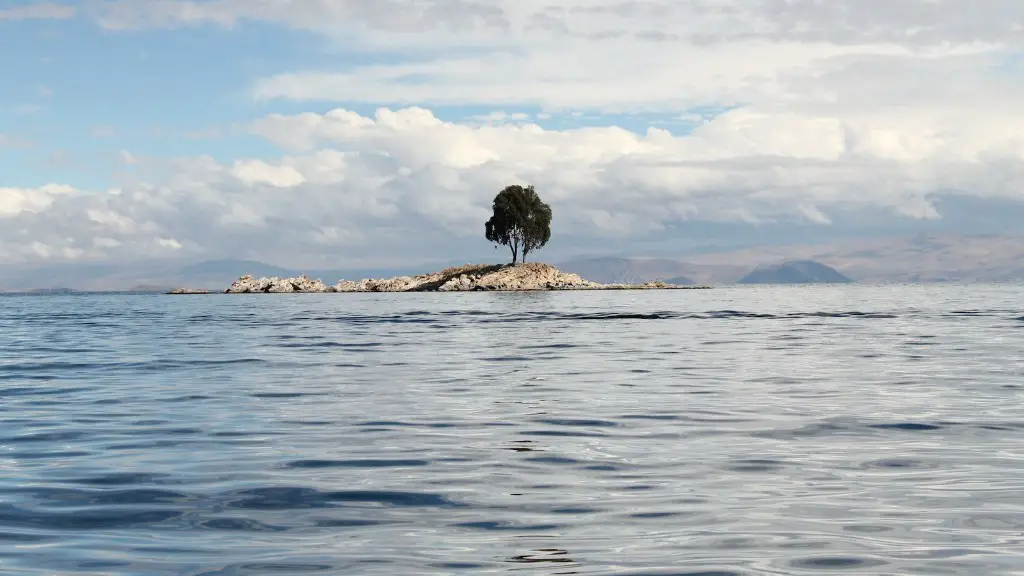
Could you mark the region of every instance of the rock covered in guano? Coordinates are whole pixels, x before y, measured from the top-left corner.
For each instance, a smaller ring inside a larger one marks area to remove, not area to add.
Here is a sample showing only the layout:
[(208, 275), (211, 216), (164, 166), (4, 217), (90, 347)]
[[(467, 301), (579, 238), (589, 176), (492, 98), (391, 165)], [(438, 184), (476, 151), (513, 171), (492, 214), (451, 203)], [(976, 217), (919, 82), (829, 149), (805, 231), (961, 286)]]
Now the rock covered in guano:
[(250, 275), (244, 275), (237, 280), (224, 292), (233, 294), (254, 293), (320, 293), (335, 292), (334, 287), (327, 285), (319, 279), (312, 280), (305, 275), (293, 278), (281, 278), (277, 277), (263, 278), (255, 278)]
[(565, 273), (549, 265), (536, 263), (514, 265), (471, 265), (449, 268), (435, 273), (412, 276), (403, 276), (386, 279), (365, 279), (358, 282), (341, 280), (334, 288), (339, 292), (398, 292), (431, 291), (447, 292), (462, 291), (508, 291), (594, 289), (600, 286), (583, 279), (577, 275)]
[(539, 263), (527, 263), (515, 265), (469, 265), (450, 268), (434, 273), (412, 276), (402, 276), (384, 279), (342, 280), (330, 287), (319, 280), (311, 280), (305, 276), (294, 278), (255, 278), (250, 275), (239, 278), (224, 292), (229, 293), (289, 293), (296, 292), (313, 293), (336, 292), (407, 292), (506, 291), (601, 290), (632, 289), (667, 289), (690, 288), (657, 282), (633, 285), (619, 284), (604, 285), (586, 280), (576, 274), (563, 272), (550, 265)]

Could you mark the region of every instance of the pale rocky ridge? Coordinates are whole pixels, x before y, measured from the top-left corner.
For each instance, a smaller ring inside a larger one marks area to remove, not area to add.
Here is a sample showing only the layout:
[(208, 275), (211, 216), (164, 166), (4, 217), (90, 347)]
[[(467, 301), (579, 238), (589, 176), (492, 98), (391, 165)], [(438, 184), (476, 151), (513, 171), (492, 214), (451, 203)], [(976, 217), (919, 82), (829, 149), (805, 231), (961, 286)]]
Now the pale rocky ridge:
[(306, 276), (290, 278), (255, 278), (250, 275), (242, 276), (223, 292), (230, 294), (259, 293), (328, 293), (375, 292), (407, 292), (516, 291), (595, 290), (689, 289), (702, 287), (673, 285), (662, 282), (652, 282), (641, 284), (600, 284), (586, 280), (579, 275), (563, 272), (548, 264), (536, 263), (513, 265), (469, 265), (445, 269), (439, 272), (414, 276), (401, 276), (384, 279), (341, 280), (336, 285), (329, 285), (318, 279), (311, 279)]
[(209, 294), (209, 291), (205, 289), (181, 288), (177, 288), (170, 291), (169, 294), (182, 295), (196, 295)]

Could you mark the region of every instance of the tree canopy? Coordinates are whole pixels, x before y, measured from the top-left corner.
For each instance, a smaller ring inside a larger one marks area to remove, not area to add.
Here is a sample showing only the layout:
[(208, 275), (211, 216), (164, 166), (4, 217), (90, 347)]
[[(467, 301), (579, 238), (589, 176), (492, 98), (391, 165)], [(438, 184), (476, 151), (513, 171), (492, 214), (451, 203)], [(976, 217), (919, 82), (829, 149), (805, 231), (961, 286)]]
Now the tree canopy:
[(540, 199), (533, 186), (524, 187), (517, 185), (507, 187), (497, 194), (493, 202), (493, 214), (484, 227), (487, 240), (497, 244), (508, 246), (512, 252), (512, 263), (516, 264), (521, 253), (521, 261), (525, 262), (527, 255), (532, 251), (543, 247), (550, 238), (550, 227), (552, 216), (551, 208)]

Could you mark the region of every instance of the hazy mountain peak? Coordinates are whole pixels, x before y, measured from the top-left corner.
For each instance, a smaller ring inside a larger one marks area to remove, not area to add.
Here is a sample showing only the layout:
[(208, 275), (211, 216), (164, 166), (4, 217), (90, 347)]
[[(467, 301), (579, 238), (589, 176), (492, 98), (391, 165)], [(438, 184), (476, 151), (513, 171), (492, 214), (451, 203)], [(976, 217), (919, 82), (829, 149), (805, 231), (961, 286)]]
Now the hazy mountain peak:
[(811, 260), (794, 260), (771, 265), (759, 267), (743, 278), (738, 281), (742, 284), (800, 284), (823, 283), (849, 283), (854, 281), (833, 268), (819, 262)]

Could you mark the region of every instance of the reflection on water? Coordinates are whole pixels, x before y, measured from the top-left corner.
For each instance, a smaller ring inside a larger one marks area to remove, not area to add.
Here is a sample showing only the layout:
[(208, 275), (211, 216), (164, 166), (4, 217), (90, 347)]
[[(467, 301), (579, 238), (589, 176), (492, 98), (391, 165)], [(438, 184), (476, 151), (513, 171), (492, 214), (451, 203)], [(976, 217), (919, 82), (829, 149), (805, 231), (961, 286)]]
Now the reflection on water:
[(1016, 287), (881, 287), (843, 286), (630, 293), (282, 295), (263, 298), (226, 297), (68, 296), (0, 297), (0, 572), (13, 575), (88, 574), (617, 574), (738, 575), (761, 574), (1024, 574), (1024, 359), (1024, 290)]

